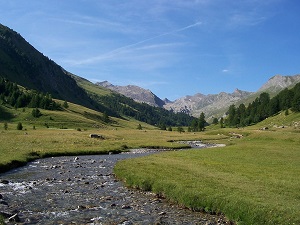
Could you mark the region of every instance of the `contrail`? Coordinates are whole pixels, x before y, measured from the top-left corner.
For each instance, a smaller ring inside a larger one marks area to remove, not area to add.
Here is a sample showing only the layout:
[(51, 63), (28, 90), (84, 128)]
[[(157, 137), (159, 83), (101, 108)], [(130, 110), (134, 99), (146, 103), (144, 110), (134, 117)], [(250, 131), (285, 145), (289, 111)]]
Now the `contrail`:
[(180, 28), (175, 30), (158, 35), (135, 43), (121, 47), (111, 51), (111, 52), (107, 53), (110, 54), (108, 53), (113, 53), (117, 51), (117, 52), (121, 50), (125, 49), (141, 44), (149, 41), (160, 37), (165, 36), (176, 33), (198, 26), (202, 24), (202, 22), (196, 22), (196, 23)]
[(78, 62), (75, 64), (82, 64), (89, 63), (106, 58), (114, 55), (125, 49), (130, 49), (130, 48), (141, 44), (158, 38), (161, 37), (176, 33), (181, 32), (188, 29), (201, 25), (203, 23), (198, 21), (198, 22), (172, 31), (160, 34), (149, 38), (139, 41), (135, 43), (131, 44), (118, 48), (99, 56), (92, 58), (84, 60), (78, 63)]

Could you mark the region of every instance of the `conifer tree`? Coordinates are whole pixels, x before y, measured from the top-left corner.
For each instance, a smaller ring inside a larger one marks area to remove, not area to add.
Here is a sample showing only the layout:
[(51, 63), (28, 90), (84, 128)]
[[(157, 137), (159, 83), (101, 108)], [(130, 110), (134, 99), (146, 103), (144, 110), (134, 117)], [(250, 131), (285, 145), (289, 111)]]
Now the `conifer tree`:
[(204, 131), (206, 121), (205, 120), (205, 115), (202, 111), (199, 118), (199, 124), (198, 122), (199, 130), (200, 131)]

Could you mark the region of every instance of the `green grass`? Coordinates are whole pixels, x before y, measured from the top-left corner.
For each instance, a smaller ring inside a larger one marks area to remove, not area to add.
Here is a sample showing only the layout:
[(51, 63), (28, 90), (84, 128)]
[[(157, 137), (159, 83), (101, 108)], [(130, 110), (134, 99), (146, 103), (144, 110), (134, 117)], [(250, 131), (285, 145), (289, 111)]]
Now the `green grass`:
[(190, 150), (174, 152), (168, 152), (119, 162), (115, 168), (115, 173), (129, 186), (153, 191), (175, 202), (186, 206), (194, 210), (203, 210), (216, 213), (222, 212), (230, 219), (235, 221), (239, 224), (300, 224), (300, 148), (300, 132), (295, 132), (295, 128), (281, 129), (270, 131), (260, 131), (256, 129), (263, 124), (246, 129), (227, 129), (206, 131), (210, 135), (223, 133), (228, 134), (229, 132), (244, 133), (244, 138), (223, 140), (228, 146), (224, 148), (220, 148), (200, 150)]
[[(261, 123), (244, 129), (219, 128), (215, 125), (200, 133), (184, 133), (161, 131), (154, 127), (129, 118), (125, 119), (111, 118), (111, 123), (102, 123), (101, 113), (73, 104), (69, 103), (69, 108), (62, 111), (53, 111), (41, 110), (43, 115), (38, 119), (31, 116), (32, 109), (14, 109), (1, 106), (1, 112), (5, 111), (5, 118), (0, 121), (0, 172), (22, 165), (29, 161), (37, 158), (62, 155), (99, 154), (122, 151), (131, 148), (149, 147), (156, 148), (182, 148), (186, 146), (175, 141), (180, 140), (202, 140), (215, 143), (225, 143), (228, 147), (197, 150), (171, 151), (140, 158), (123, 161), (118, 163), (115, 169), (117, 176), (123, 179), (127, 185), (153, 191), (179, 204), (184, 205), (194, 210), (202, 210), (215, 213), (222, 212), (230, 219), (236, 221), (240, 224), (300, 224), (300, 178), (300, 128), (294, 125), (300, 122), (299, 114), (292, 114), (285, 116), (283, 112), (275, 117), (269, 118)], [(96, 133), (104, 136), (105, 140), (89, 139), (89, 133)], [(242, 134), (243, 138), (239, 139), (230, 137), (232, 132)], [(24, 129), (20, 131), (16, 130), (17, 122), (22, 122)], [(262, 131), (258, 129), (267, 125), (270, 130)], [(143, 130), (137, 130), (138, 123), (142, 124)], [(8, 130), (4, 130), (4, 122), (8, 122)], [(278, 128), (274, 125), (284, 125), (286, 128)], [(50, 126), (47, 130), (45, 123)]]

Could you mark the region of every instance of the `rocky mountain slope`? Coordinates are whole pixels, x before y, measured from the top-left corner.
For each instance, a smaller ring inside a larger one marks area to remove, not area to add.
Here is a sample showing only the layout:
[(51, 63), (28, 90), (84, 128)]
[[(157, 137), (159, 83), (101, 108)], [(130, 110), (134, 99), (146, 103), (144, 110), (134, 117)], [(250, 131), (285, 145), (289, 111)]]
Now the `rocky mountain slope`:
[(165, 104), (164, 106), (166, 109), (173, 110), (176, 112), (185, 112), (190, 114), (196, 117), (199, 117), (200, 113), (204, 112), (207, 117), (213, 116), (218, 117), (222, 116), (228, 109), (230, 105), (235, 104), (239, 104), (243, 103), (246, 105), (257, 97), (258, 97), (261, 92), (266, 92), (270, 94), (270, 96), (274, 96), (279, 93), (282, 89), (293, 87), (296, 83), (300, 82), (300, 75), (288, 76), (277, 75), (272, 77), (264, 84), (261, 87), (257, 92), (251, 92), (243, 91), (236, 89), (232, 94), (228, 93), (222, 92), (218, 94), (207, 95), (203, 95), (198, 93), (193, 96), (186, 96), (176, 100), (173, 102)]
[(225, 108), (229, 108), (229, 105), (233, 104), (248, 97), (248, 96), (252, 94), (251, 92), (243, 91), (237, 89), (232, 93), (228, 93), (222, 92), (218, 94), (214, 94), (204, 95), (199, 93), (192, 96), (186, 96), (176, 100), (174, 102), (168, 103), (164, 106), (166, 109), (175, 111), (176, 112), (183, 112), (199, 117), (200, 113), (204, 112), (207, 117), (218, 114)]
[(300, 73), (299, 75), (289, 76), (285, 76), (277, 75), (270, 78), (258, 91), (259, 92), (277, 93), (282, 90), (284, 89), (292, 86), (299, 82), (300, 82)]
[(166, 103), (158, 97), (149, 90), (144, 89), (140, 87), (133, 85), (122, 86), (114, 85), (108, 82), (109, 81), (104, 81), (102, 82), (97, 82), (96, 85), (107, 88), (114, 91), (133, 99), (138, 102), (145, 103), (146, 103), (152, 106), (158, 107), (162, 107)]

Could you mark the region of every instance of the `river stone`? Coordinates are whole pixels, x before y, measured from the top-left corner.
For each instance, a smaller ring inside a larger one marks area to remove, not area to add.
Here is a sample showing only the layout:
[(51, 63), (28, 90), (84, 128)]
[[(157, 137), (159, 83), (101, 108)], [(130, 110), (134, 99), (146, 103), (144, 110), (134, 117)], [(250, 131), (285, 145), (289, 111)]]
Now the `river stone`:
[(20, 219), (18, 215), (16, 214), (12, 215), (8, 220), (10, 222), (20, 222)]
[(9, 184), (9, 181), (7, 180), (1, 180), (0, 183), (5, 184)]

